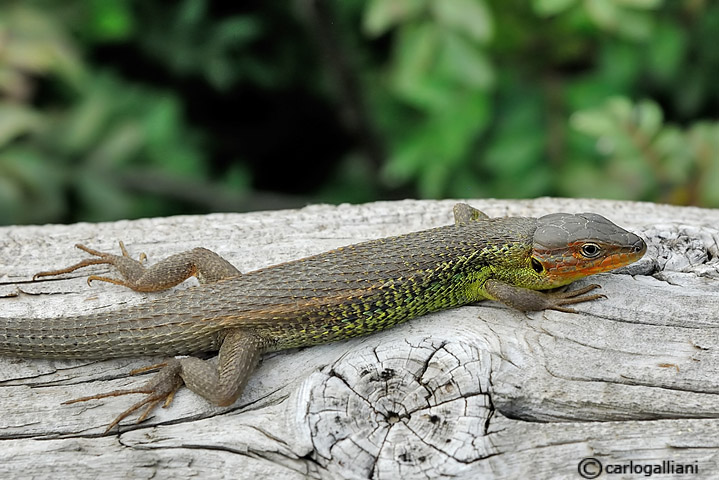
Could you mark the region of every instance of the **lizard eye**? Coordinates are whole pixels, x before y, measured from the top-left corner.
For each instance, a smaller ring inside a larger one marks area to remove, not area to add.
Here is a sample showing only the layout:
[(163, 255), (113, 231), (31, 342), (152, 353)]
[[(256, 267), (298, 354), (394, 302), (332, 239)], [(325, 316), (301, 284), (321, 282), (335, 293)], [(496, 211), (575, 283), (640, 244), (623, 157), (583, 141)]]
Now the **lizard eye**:
[(536, 272), (540, 274), (544, 271), (544, 267), (543, 266), (536, 258), (532, 257), (531, 260), (531, 265), (532, 267), (535, 271)]
[(581, 246), (581, 251), (582, 255), (588, 258), (594, 258), (600, 255), (601, 249), (598, 244), (592, 243), (587, 243)]

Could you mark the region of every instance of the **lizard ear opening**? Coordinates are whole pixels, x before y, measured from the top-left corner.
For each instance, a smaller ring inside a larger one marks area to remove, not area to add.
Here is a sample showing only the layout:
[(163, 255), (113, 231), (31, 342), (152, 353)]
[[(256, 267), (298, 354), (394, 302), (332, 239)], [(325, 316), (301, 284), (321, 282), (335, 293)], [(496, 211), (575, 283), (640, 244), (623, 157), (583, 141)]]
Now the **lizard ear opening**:
[(531, 258), (531, 265), (534, 270), (539, 274), (540, 274), (544, 271), (544, 267), (536, 258), (532, 257)]

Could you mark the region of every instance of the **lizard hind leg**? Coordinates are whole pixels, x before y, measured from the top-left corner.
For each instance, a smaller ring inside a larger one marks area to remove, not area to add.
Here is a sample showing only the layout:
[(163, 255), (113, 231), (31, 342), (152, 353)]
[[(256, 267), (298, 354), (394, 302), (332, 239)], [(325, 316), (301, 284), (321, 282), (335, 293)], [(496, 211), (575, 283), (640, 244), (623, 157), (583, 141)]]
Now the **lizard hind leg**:
[(134, 370), (130, 374), (135, 374), (151, 370), (161, 369), (154, 377), (144, 385), (137, 388), (117, 390), (71, 400), (61, 403), (64, 405), (111, 397), (133, 394), (146, 394), (145, 398), (134, 404), (119, 415), (108, 425), (103, 433), (107, 433), (121, 421), (142, 407), (146, 407), (142, 414), (137, 418), (136, 423), (144, 421), (150, 413), (159, 403), (164, 401), (163, 408), (169, 407), (177, 390), (184, 384), (180, 375), (181, 371), (180, 360), (172, 359), (164, 363)]
[(134, 370), (130, 374), (135, 374), (159, 369), (158, 373), (144, 385), (140, 387), (113, 391), (66, 401), (64, 405), (92, 400), (131, 394), (143, 394), (148, 395), (120, 414), (109, 424), (104, 433), (108, 432), (121, 421), (141, 408), (145, 409), (136, 422), (144, 421), (152, 410), (164, 401), (163, 407), (169, 406), (176, 392), (183, 384), (213, 404), (220, 406), (229, 406), (237, 399), (255, 368), (266, 345), (266, 341), (250, 332), (239, 329), (232, 329), (225, 335), (217, 357), (207, 360), (191, 357), (175, 358), (159, 364)]
[[(33, 275), (33, 282), (41, 277), (58, 275), (72, 272), (81, 268), (93, 265), (106, 264), (113, 264), (120, 261), (114, 257), (122, 258), (115, 255), (98, 251), (77, 243), (75, 247), (97, 257), (93, 258), (85, 259), (75, 264), (65, 268), (39, 272)], [(124, 243), (120, 240), (119, 245), (125, 262), (128, 262), (129, 264), (136, 263), (140, 265), (147, 258), (145, 254), (141, 253), (138, 261), (131, 258), (125, 247)], [(114, 282), (114, 279), (110, 279), (99, 277), (93, 279)]]
[(89, 276), (87, 280), (89, 284), (94, 280), (112, 283), (142, 292), (154, 292), (168, 289), (182, 282), (193, 275), (202, 283), (210, 283), (229, 278), (241, 276), (241, 272), (231, 264), (216, 253), (204, 248), (198, 248), (170, 256), (147, 268), (142, 263), (146, 258), (145, 254), (140, 255), (140, 260), (131, 259), (123, 243), (119, 241), (122, 255), (118, 255), (94, 250), (79, 244), (76, 247), (98, 258), (86, 259), (72, 266), (62, 269), (40, 272), (33, 276), (33, 280), (42, 277), (69, 273), (81, 268), (92, 265), (105, 264), (114, 266), (122, 278), (120, 279), (94, 275)]
[(220, 406), (228, 406), (235, 402), (258, 364), (267, 342), (262, 338), (242, 329), (232, 329), (225, 335), (217, 357), (207, 360), (190, 357), (180, 359), (182, 370), (181, 375), (187, 387), (213, 404)]

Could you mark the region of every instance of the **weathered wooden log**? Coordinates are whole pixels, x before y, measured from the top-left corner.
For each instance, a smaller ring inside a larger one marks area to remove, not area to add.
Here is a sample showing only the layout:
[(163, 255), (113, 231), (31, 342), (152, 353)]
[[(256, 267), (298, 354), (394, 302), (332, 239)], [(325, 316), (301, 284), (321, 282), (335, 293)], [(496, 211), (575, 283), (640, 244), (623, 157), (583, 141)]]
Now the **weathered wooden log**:
[[(624, 468), (624, 474), (643, 474), (648, 467), (698, 470), (691, 478), (714, 478), (719, 464), (719, 211), (624, 202), (543, 198), (529, 201), (479, 200), (467, 202), (493, 216), (593, 211), (644, 237), (650, 248), (642, 261), (616, 272), (593, 277), (609, 298), (578, 305), (578, 315), (552, 311), (524, 314), (493, 302), (431, 314), (377, 334), (338, 343), (267, 355), (234, 406), (217, 408), (191, 392), (182, 389), (169, 409), (158, 409), (142, 424), (125, 421), (108, 436), (100, 436), (108, 423), (137, 397), (118, 397), (62, 406), (64, 400), (143, 383), (146, 377), (129, 377), (127, 371), (158, 361), (154, 357), (96, 362), (0, 359), (0, 478), (60, 475), (81, 478), (174, 478), (201, 475), (205, 478), (551, 478), (577, 478), (582, 458), (597, 458), (606, 473)], [(245, 272), (361, 241), (452, 223), (452, 201), (401, 201), (352, 206), (313, 206), (298, 210), (260, 213), (170, 217), (108, 223), (0, 228), (0, 317), (53, 317), (120, 308), (172, 293), (140, 294), (107, 283), (85, 284), (88, 273), (109, 274), (110, 268), (98, 266), (57, 278), (30, 281), (36, 271), (68, 266), (84, 256), (71, 247), (77, 243), (112, 252), (123, 239), (134, 256), (144, 251), (151, 261), (197, 246), (210, 247)], [(596, 463), (583, 463), (587, 475), (597, 470)], [(175, 288), (192, 288), (193, 280)]]

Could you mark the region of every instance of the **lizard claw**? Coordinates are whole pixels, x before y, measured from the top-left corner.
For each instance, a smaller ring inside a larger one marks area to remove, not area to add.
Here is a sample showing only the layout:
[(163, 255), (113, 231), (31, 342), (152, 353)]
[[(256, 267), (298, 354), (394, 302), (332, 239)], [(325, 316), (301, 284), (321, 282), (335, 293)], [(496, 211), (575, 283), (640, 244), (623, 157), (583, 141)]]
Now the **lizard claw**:
[[(88, 258), (66, 268), (48, 271), (39, 272), (33, 275), (32, 279), (34, 281), (41, 277), (58, 275), (73, 272), (78, 269), (93, 265), (107, 264), (110, 265), (116, 265), (118, 256), (110, 253), (102, 252), (93, 249), (81, 244), (76, 244), (75, 247), (89, 254), (99, 258)], [(94, 280), (103, 281), (125, 286), (125, 282), (107, 277), (93, 275), (88, 278), (88, 285)], [(122, 257), (124, 257), (140, 264), (145, 261), (147, 257), (144, 253), (140, 254), (138, 261), (132, 260), (122, 241), (118, 241), (122, 253)]]
[(41, 277), (58, 275), (72, 272), (81, 268), (93, 265), (103, 264), (107, 264), (112, 261), (108, 258), (107, 259), (108, 254), (104, 254), (100, 252), (90, 249), (84, 245), (76, 244), (76, 247), (93, 255), (100, 257), (101, 258), (91, 258), (83, 260), (71, 266), (61, 269), (39, 272), (33, 275), (32, 280), (34, 281)]
[(591, 284), (578, 290), (568, 291), (564, 290), (548, 293), (548, 306), (545, 308), (568, 313), (577, 313), (577, 309), (565, 307), (565, 305), (570, 305), (607, 297), (603, 294), (598, 294), (584, 295), (587, 293), (596, 289), (601, 288), (601, 286), (597, 284)]
[(142, 413), (137, 419), (136, 423), (143, 422), (160, 402), (164, 402), (162, 407), (167, 408), (171, 403), (177, 390), (184, 384), (180, 375), (181, 367), (179, 362), (175, 359), (162, 363), (130, 371), (132, 375), (152, 370), (161, 369), (154, 377), (144, 385), (138, 388), (117, 390), (70, 400), (62, 403), (64, 405), (72, 404), (97, 399), (133, 394), (144, 394), (148, 396), (134, 404), (116, 417), (107, 427), (103, 433), (107, 433), (124, 419), (142, 407), (146, 407)]

